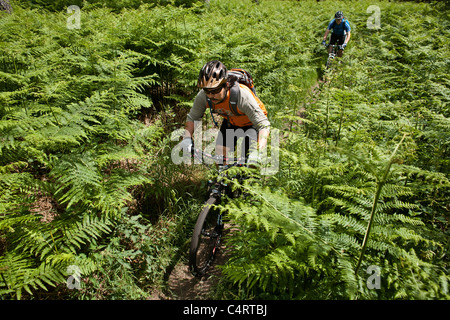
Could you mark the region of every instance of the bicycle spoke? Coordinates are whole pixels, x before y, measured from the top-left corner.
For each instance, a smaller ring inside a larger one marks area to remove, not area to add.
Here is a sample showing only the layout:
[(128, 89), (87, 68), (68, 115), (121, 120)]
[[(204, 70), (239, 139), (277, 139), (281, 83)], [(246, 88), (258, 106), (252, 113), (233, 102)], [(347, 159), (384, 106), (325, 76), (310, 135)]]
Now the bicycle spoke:
[(220, 223), (221, 220), (219, 212), (211, 207), (217, 200), (217, 198), (210, 198), (200, 214), (195, 227), (191, 245), (189, 262), (192, 273), (197, 276), (202, 276), (210, 266), (214, 258), (220, 243), (222, 227)]

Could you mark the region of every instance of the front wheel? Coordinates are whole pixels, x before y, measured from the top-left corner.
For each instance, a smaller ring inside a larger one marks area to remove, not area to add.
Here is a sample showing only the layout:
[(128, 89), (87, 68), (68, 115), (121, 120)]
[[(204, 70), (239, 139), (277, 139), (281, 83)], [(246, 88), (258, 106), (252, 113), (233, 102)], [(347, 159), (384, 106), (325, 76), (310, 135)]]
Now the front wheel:
[(331, 67), (332, 62), (336, 56), (336, 54), (334, 53), (330, 53), (328, 56), (328, 58), (326, 63), (326, 67), (327, 69)]
[(221, 240), (223, 225), (219, 220), (221, 216), (218, 211), (213, 208), (213, 206), (216, 202), (218, 198), (212, 197), (208, 199), (208, 200), (199, 215), (195, 226), (191, 242), (189, 257), (189, 266), (191, 273), (195, 276), (200, 277), (204, 275), (214, 259)]

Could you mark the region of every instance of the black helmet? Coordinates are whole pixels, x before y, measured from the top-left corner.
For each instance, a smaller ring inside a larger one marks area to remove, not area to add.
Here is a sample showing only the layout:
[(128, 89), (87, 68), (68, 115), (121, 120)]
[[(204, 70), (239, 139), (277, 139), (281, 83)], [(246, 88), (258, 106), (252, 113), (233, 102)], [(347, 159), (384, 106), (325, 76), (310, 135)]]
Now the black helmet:
[(342, 11), (339, 11), (335, 13), (335, 18), (338, 19), (343, 19), (344, 17), (344, 15)]
[(217, 60), (215, 60), (207, 63), (203, 66), (199, 74), (198, 83), (198, 87), (203, 88), (216, 88), (223, 84), (227, 82), (228, 73), (227, 69), (223, 64), (223, 63)]

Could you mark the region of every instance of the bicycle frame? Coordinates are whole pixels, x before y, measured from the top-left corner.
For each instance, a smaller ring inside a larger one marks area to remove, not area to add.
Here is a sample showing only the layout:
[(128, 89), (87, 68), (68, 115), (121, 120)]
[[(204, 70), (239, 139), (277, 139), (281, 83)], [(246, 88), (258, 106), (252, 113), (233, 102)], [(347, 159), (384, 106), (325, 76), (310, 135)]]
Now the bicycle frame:
[[(218, 166), (218, 175), (214, 182), (213, 180), (208, 180), (209, 196), (212, 197), (216, 197), (220, 201), (223, 195), (228, 195), (232, 197), (238, 196), (233, 193), (230, 187), (224, 180), (226, 176), (226, 171), (232, 167), (243, 167), (248, 165), (243, 164), (241, 158), (229, 158), (218, 155), (214, 156), (201, 150), (193, 148), (191, 151), (194, 157), (203, 162), (202, 156), (208, 158), (214, 161)], [(240, 179), (243, 177), (238, 176), (231, 179), (236, 178)]]
[(333, 49), (329, 50), (328, 58), (326, 64), (326, 66), (327, 70), (330, 66), (332, 61), (333, 60), (337, 57), (339, 57), (338, 53), (340, 49), (342, 51), (344, 50), (342, 45), (333, 44), (335, 45), (326, 44), (325, 47), (327, 48), (331, 47)]
[(205, 152), (199, 149), (193, 148), (190, 151), (194, 158), (195, 158), (200, 161), (201, 164), (203, 164), (203, 157), (210, 159), (219, 166), (219, 171), (227, 169), (228, 167), (237, 165), (244, 166), (243, 161), (246, 159), (240, 158), (231, 158), (218, 155), (213, 155)]
[(331, 53), (330, 51), (329, 53), (329, 59), (334, 59), (337, 55), (337, 51), (338, 45), (327, 45), (327, 49), (328, 47), (332, 47)]
[[(224, 224), (223, 217), (224, 211), (220, 210), (212, 211), (212, 206), (220, 204), (222, 196), (237, 197), (242, 193), (239, 189), (233, 191), (231, 186), (227, 182), (227, 177), (231, 180), (238, 179), (240, 183), (244, 179), (239, 173), (229, 178), (228, 176), (230, 168), (236, 166), (244, 166), (244, 164), (240, 163), (234, 158), (226, 158), (219, 156), (214, 156), (192, 147), (191, 152), (193, 156), (200, 160), (204, 157), (215, 160), (216, 164), (225, 162), (226, 164), (217, 166), (218, 174), (216, 178), (208, 181), (209, 194), (208, 199), (198, 217), (194, 228), (189, 255), (189, 267), (193, 276), (203, 276), (213, 261), (217, 250), (220, 246)], [(231, 160), (235, 163), (228, 164)]]

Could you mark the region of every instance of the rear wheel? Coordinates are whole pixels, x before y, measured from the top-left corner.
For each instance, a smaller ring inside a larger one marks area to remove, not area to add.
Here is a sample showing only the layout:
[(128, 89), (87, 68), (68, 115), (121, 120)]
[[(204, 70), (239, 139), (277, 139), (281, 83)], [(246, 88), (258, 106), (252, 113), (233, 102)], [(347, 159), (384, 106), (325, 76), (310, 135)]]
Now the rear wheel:
[(219, 212), (212, 207), (216, 202), (218, 198), (210, 197), (198, 217), (194, 230), (191, 242), (189, 257), (189, 264), (190, 270), (194, 276), (200, 277), (204, 275), (214, 259), (221, 240), (223, 225), (221, 221), (218, 221), (220, 218)]

